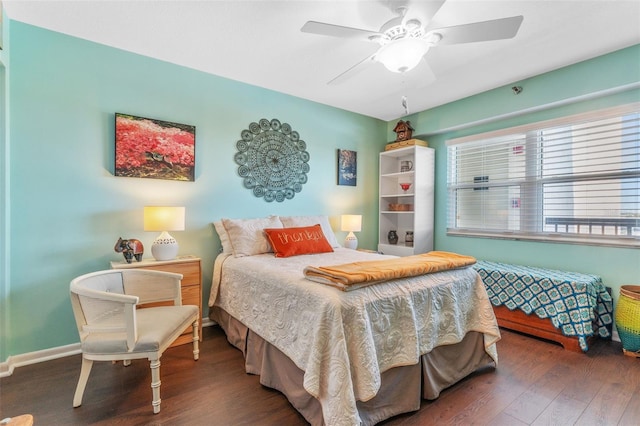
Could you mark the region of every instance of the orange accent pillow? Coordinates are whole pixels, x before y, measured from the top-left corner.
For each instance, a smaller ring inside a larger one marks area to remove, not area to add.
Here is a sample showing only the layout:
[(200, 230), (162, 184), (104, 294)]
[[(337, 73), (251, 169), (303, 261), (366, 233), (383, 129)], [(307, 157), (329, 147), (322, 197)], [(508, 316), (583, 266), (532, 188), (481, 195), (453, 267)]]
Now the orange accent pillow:
[(334, 251), (324, 235), (320, 224), (304, 227), (278, 228), (271, 228), (263, 229), (275, 253), (275, 257), (287, 257), (299, 255), (332, 252)]

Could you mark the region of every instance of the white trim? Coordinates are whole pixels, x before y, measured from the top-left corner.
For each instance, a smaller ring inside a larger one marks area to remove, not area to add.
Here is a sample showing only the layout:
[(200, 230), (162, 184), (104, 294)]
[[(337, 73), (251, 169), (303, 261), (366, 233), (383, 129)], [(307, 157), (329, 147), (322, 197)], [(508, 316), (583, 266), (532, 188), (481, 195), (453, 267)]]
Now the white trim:
[(8, 357), (7, 361), (0, 364), (0, 377), (10, 376), (15, 368), (69, 356), (81, 354), (80, 343), (73, 344), (57, 347)]
[(426, 133), (427, 136), (442, 134), (454, 131), (457, 131), (506, 119), (508, 119), (549, 109), (559, 107), (576, 103), (613, 95), (640, 88), (640, 81), (583, 95), (576, 96), (562, 100), (527, 108), (518, 111), (514, 111), (474, 121), (448, 127), (440, 129), (432, 133)]
[[(3, 195), (0, 199), (0, 232), (3, 236), (0, 240), (0, 273), (0, 360), (6, 356), (5, 349), (8, 343), (8, 331), (10, 327), (10, 312), (9, 305), (10, 291), (9, 287), (11, 270), (9, 248), (11, 237), (9, 200), (11, 191), (10, 182), (10, 171), (11, 167), (9, 161), (10, 155), (9, 130), (9, 111), (8, 106), (9, 102), (8, 85), (9, 71), (0, 57), (0, 130), (0, 150), (0, 191)], [(0, 378), (2, 373), (2, 367), (0, 363)]]
[(538, 234), (519, 232), (476, 230), (447, 228), (446, 236), (473, 237), (505, 240), (528, 241), (537, 241), (547, 243), (556, 243), (586, 245), (602, 246), (626, 248), (640, 248), (640, 242), (637, 238), (631, 237), (626, 238), (622, 237), (616, 239), (615, 236), (605, 237), (593, 236), (589, 234), (579, 235), (579, 234), (567, 236), (560, 234), (536, 233)]
[[(15, 368), (65, 357), (80, 354), (81, 350), (80, 343), (76, 343), (47, 349), (8, 357), (6, 362), (0, 363), (0, 378), (12, 375)], [(216, 325), (218, 324), (208, 318), (202, 318), (202, 327), (208, 327)]]
[(504, 137), (516, 134), (523, 134), (543, 128), (555, 127), (568, 124), (573, 124), (576, 120), (581, 122), (585, 121), (601, 119), (610, 116), (616, 116), (636, 112), (640, 109), (640, 101), (608, 108), (574, 114), (557, 118), (531, 123), (524, 125), (506, 128), (479, 134), (475, 134), (463, 137), (446, 140), (446, 146), (450, 146), (490, 139)]
[[(0, 378), (7, 377), (13, 374), (15, 368), (69, 356), (81, 354), (80, 343), (76, 343), (69, 345), (38, 351), (28, 353), (9, 357), (6, 362), (0, 363)], [(203, 318), (202, 323), (203, 327), (214, 326), (218, 324), (208, 318)], [(612, 335), (612, 341), (621, 342), (617, 330), (614, 328)]]
[(612, 334), (612, 340), (617, 342), (621, 342), (617, 329), (614, 328), (614, 329), (611, 334)]

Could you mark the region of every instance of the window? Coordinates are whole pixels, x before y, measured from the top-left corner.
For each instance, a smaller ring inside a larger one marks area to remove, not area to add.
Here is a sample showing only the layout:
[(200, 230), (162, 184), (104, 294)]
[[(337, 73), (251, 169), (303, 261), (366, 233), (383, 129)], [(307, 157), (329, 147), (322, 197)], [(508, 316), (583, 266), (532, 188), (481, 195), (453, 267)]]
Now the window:
[(640, 103), (627, 106), (584, 114), (448, 141), (448, 220), (448, 234), (487, 236), (520, 239), (531, 239), (640, 247)]

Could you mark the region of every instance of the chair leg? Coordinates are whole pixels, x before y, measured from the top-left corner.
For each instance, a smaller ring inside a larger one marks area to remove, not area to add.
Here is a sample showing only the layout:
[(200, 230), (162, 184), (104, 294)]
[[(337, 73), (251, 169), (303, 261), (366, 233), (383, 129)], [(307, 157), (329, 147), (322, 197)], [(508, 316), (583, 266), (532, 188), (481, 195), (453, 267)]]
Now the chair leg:
[(73, 403), (73, 408), (78, 407), (82, 404), (82, 400), (84, 392), (92, 367), (93, 361), (88, 359), (86, 359), (83, 355), (80, 375), (74, 396)]
[(198, 331), (199, 321), (196, 319), (192, 326), (193, 334), (193, 348), (194, 360), (198, 360), (199, 358), (199, 336)]
[(160, 413), (160, 406), (161, 402), (160, 393), (160, 388), (161, 384), (159, 366), (160, 368), (160, 359), (156, 360), (150, 360), (151, 376), (152, 376), (151, 385), (153, 398), (152, 401), (153, 410), (154, 414)]

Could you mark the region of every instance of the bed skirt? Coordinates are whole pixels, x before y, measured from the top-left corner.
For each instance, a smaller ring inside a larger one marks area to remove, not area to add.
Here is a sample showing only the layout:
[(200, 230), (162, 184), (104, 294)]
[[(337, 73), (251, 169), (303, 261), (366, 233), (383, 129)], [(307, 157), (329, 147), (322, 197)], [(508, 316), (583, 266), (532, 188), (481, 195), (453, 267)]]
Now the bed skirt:
[[(380, 390), (375, 397), (365, 402), (357, 401), (358, 411), (363, 425), (372, 425), (399, 414), (419, 410), (422, 398), (432, 400), (437, 398), (442, 390), (449, 387), (480, 368), (487, 366), (495, 367), (494, 361), (484, 350), (483, 334), (469, 331), (462, 341), (456, 344), (437, 347), (429, 353), (422, 356), (420, 364), (393, 368), (382, 373)], [(324, 425), (321, 403), (303, 388), (304, 371), (300, 369), (283, 353), (225, 311), (214, 306), (210, 310), (210, 318), (221, 326), (231, 344), (243, 352), (245, 360), (246, 373), (260, 375), (260, 384), (281, 391), (298, 412), (312, 425)]]

